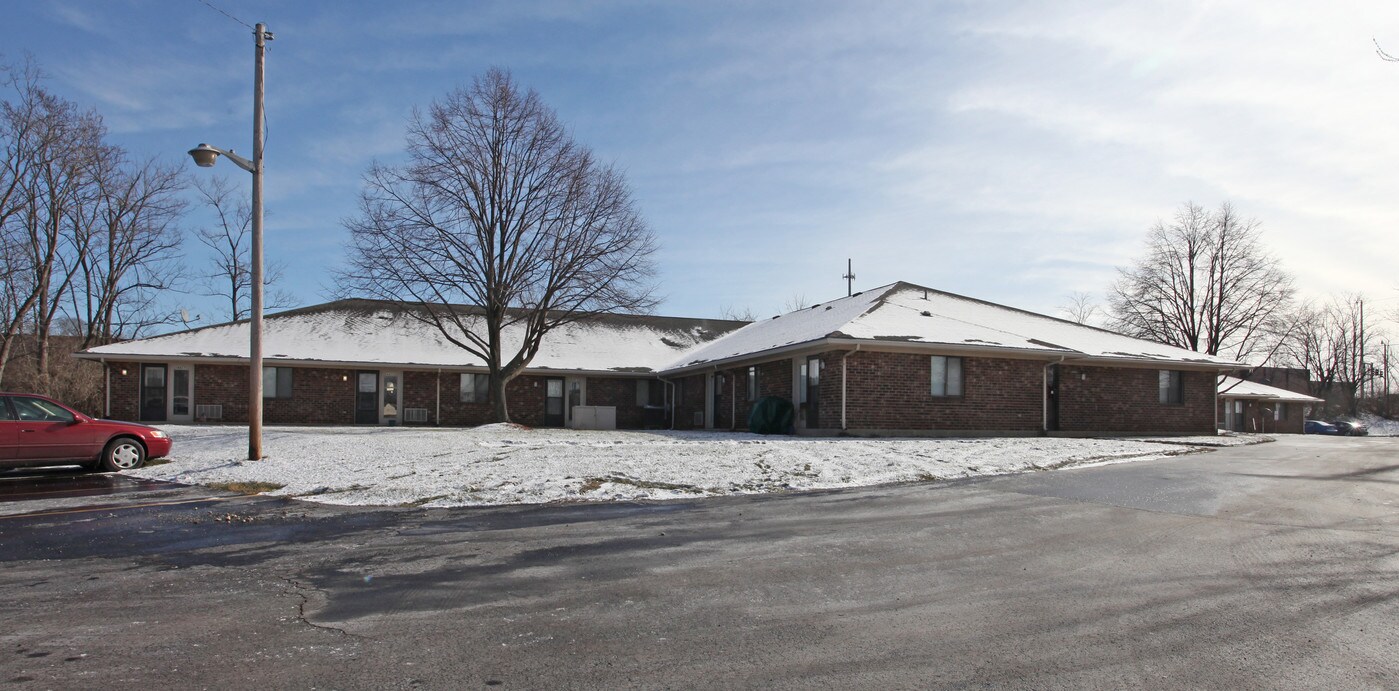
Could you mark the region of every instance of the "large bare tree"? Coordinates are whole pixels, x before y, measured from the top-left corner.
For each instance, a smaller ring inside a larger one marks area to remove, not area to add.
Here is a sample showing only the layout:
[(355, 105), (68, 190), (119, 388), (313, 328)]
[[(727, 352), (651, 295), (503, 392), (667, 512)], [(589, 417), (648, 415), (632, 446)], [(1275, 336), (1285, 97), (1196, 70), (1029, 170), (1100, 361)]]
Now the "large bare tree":
[(1121, 270), (1108, 295), (1109, 325), (1122, 333), (1213, 355), (1222, 355), (1242, 360), (1265, 349), (1287, 332), (1287, 311), (1294, 293), (1292, 278), (1261, 242), (1261, 226), (1256, 220), (1241, 217), (1227, 201), (1212, 213), (1191, 202), (1182, 206), (1170, 223), (1158, 222), (1148, 231), (1146, 254), (1129, 267)]
[[(196, 238), (213, 252), (211, 265), (200, 277), (200, 288), (204, 295), (219, 298), (224, 305), (223, 313), (230, 322), (248, 318), (251, 311), (251, 209), (247, 196), (222, 177), (216, 176), (195, 181), (201, 203), (213, 214), (213, 224), (198, 229)], [(293, 306), (298, 302), (293, 294), (276, 287), (285, 272), (285, 265), (280, 262), (268, 262), (262, 272), (265, 291), (264, 308), (277, 309)]]
[(396, 166), (374, 164), (366, 174), (358, 215), (345, 223), (351, 234), (348, 261), (337, 280), (341, 292), (395, 301), (409, 308), (406, 312), (438, 328), (445, 338), (486, 363), (495, 420), (509, 421), (506, 384), (530, 363), (549, 331), (597, 312), (646, 312), (655, 306), (652, 257), (656, 248), (655, 238), (635, 207), (623, 173), (596, 160), (588, 148), (577, 143), (552, 109), (532, 90), (522, 89), (505, 70), (494, 69), (412, 116), (407, 133), (408, 163)]
[(178, 279), (183, 180), (177, 169), (152, 160), (134, 162), (122, 148), (109, 144), (100, 115), (51, 93), (43, 86), (43, 75), (32, 63), (0, 72), (5, 99), (0, 102), (0, 272), (5, 280), (0, 295), (0, 378), (20, 336), (27, 342), (26, 358), (34, 364), (22, 385), (44, 393), (65, 394), (50, 387), (52, 335), (66, 335), (62, 350), (136, 336), (143, 327), (167, 320), (156, 302)]

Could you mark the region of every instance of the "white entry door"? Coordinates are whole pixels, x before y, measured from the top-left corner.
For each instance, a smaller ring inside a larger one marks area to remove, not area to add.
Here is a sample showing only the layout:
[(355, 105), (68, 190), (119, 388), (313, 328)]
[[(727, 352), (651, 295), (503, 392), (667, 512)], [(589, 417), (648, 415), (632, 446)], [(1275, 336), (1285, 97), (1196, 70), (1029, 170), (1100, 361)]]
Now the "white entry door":
[(192, 422), (194, 410), (193, 397), (193, 365), (172, 365), (170, 369), (169, 384), (170, 389), (168, 399), (169, 403), (168, 420), (176, 422)]
[(402, 418), (402, 379), (401, 372), (395, 371), (380, 371), (380, 423), (386, 425), (400, 425)]

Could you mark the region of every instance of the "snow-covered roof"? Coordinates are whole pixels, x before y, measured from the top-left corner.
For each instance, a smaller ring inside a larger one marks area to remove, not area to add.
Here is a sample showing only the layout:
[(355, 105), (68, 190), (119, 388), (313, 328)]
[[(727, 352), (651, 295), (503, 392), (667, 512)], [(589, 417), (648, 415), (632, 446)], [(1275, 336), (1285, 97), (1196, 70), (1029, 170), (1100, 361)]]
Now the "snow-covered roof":
[[(383, 364), (407, 366), (482, 367), (484, 362), (447, 340), (437, 328), (414, 317), (407, 309), (386, 301), (343, 300), (266, 316), (264, 324), (263, 349), (265, 361)], [(549, 331), (529, 368), (580, 371), (650, 372), (670, 363), (686, 351), (741, 326), (744, 322), (630, 315), (596, 315)], [(92, 348), (80, 355), (90, 358), (187, 359), (247, 359), (249, 330), (246, 320)], [(506, 344), (518, 344), (523, 329), (506, 329)], [(478, 312), (473, 308), (458, 308), (467, 313)]]
[(1324, 400), (1305, 394), (1291, 391), (1229, 376), (1221, 377), (1218, 387), (1219, 396), (1228, 398), (1277, 400), (1288, 402), (1299, 402), (1320, 403)]
[(681, 355), (664, 368), (669, 371), (748, 357), (768, 351), (827, 341), (867, 341), (873, 343), (910, 343), (959, 349), (1014, 351), (1080, 360), (1148, 361), (1209, 366), (1223, 369), (1242, 366), (1230, 360), (1139, 339), (1043, 315), (901, 282), (753, 323)]

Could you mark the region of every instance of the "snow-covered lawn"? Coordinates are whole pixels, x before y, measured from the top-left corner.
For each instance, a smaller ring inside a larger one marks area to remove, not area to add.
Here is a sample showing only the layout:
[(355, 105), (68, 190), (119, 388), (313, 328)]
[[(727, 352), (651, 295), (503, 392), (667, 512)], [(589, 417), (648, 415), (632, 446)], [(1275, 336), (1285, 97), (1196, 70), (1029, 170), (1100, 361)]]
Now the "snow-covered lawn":
[(508, 424), (468, 429), (332, 427), (265, 427), (264, 452), (269, 458), (258, 462), (239, 460), (246, 452), (247, 428), (226, 426), (167, 426), (175, 446), (170, 462), (130, 471), (130, 475), (194, 484), (265, 483), (281, 487), (267, 493), (335, 504), (453, 506), (535, 503), (571, 500), (659, 499), (847, 487), (910, 481), (930, 481), (1162, 457), (1201, 450), (1205, 444), (1234, 438), (1200, 438), (1195, 446), (1179, 438), (1160, 440), (1031, 438), (919, 439), (792, 438), (729, 433), (601, 431), (520, 428)]
[(1372, 436), (1399, 436), (1399, 420), (1390, 420), (1374, 415), (1370, 415), (1366, 414), (1361, 416), (1361, 420), (1369, 427), (1369, 434)]

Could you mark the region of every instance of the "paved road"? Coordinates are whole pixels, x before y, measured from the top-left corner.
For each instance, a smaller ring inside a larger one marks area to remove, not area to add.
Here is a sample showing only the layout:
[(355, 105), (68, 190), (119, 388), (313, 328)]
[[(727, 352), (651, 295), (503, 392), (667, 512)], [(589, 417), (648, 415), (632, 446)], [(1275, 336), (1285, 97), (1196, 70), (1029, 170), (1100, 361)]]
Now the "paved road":
[(25, 513), (0, 515), (0, 683), (17, 688), (195, 688), (750, 687), (825, 688), (1030, 687), (1397, 688), (1399, 677), (1399, 440), (1292, 438), (1282, 442), (1173, 459), (955, 483), (658, 504), (445, 511), (344, 509), (175, 488), (97, 498), (108, 506), (89, 511), (93, 498), (25, 501)]

